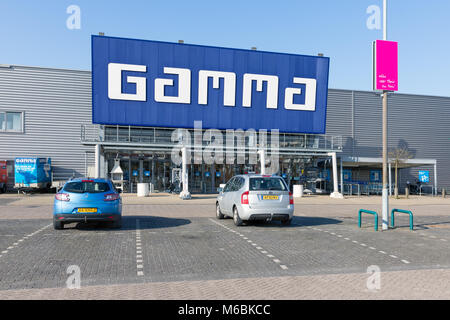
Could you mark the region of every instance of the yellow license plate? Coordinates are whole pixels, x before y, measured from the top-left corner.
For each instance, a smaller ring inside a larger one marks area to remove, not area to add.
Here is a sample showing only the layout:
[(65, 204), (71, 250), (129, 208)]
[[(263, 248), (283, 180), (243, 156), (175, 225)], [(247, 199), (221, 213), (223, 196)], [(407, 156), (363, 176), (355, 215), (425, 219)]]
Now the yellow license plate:
[(263, 195), (263, 200), (278, 200), (279, 198), (279, 196), (271, 195)]
[(97, 208), (78, 208), (78, 212), (83, 213), (93, 213), (97, 212)]

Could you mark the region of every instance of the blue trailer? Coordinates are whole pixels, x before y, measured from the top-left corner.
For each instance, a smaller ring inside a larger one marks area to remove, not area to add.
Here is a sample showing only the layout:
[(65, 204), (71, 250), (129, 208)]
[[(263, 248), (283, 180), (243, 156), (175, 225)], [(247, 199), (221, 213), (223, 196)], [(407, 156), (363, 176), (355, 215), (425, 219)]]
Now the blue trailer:
[(50, 188), (52, 185), (52, 177), (51, 158), (23, 157), (19, 157), (15, 159), (15, 187), (19, 189), (39, 189)]

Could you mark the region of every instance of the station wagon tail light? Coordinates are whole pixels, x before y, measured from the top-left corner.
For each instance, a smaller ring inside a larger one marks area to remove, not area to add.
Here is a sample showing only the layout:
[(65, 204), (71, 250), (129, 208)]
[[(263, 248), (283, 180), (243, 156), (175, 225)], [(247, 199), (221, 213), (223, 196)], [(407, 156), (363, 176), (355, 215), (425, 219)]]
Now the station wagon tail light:
[(82, 180), (82, 182), (84, 182), (91, 183), (95, 181), (93, 180)]
[(249, 195), (249, 191), (244, 192), (241, 196), (241, 204), (247, 204), (248, 206), (249, 202), (248, 195)]
[(55, 195), (55, 199), (61, 201), (70, 201), (70, 199), (69, 194), (63, 193), (58, 193)]
[(118, 200), (119, 198), (119, 194), (115, 193), (110, 193), (112, 194), (106, 194), (105, 197), (104, 201), (111, 201)]
[(293, 194), (290, 192), (289, 193), (289, 204), (292, 205), (294, 204)]

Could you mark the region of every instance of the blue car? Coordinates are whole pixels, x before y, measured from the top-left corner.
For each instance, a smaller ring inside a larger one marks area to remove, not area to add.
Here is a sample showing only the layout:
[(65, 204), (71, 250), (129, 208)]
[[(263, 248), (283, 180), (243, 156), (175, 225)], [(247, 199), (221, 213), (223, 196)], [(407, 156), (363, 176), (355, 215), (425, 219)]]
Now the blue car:
[(120, 228), (122, 223), (122, 200), (119, 193), (115, 188), (111, 181), (107, 179), (80, 179), (72, 179), (65, 183), (64, 187), (55, 195), (53, 215), (54, 229), (63, 229), (65, 224), (75, 222), (88, 222), (92, 221), (99, 222), (109, 222), (114, 228)]

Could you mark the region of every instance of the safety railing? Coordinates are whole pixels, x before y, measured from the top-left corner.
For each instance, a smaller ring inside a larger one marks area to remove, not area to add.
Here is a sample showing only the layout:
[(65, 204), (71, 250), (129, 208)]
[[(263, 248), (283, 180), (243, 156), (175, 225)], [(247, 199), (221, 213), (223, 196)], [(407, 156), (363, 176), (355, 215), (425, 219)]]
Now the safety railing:
[(409, 215), (410, 229), (411, 230), (413, 230), (413, 214), (412, 212), (408, 210), (397, 209), (393, 208), (391, 212), (391, 227), (394, 228), (395, 224), (395, 217), (394, 213), (397, 212), (401, 213), (405, 213)]
[[(100, 142), (121, 143), (159, 144), (160, 145), (174, 145), (179, 142), (172, 140), (175, 128), (138, 127), (134, 126), (119, 126), (88, 124), (90, 125), (81, 125), (80, 140), (84, 143), (96, 143)], [(343, 146), (342, 136), (305, 134), (287, 133), (278, 133), (278, 146), (280, 149), (317, 150), (342, 150)], [(259, 132), (253, 130), (241, 131), (236, 130), (230, 133), (232, 139), (242, 138), (245, 146), (256, 145), (259, 136)], [(208, 134), (207, 130), (202, 130), (202, 143), (205, 145), (209, 144), (215, 139), (214, 135)], [(271, 131), (267, 131), (266, 144), (270, 147), (272, 142)], [(222, 130), (224, 147), (228, 137), (226, 131)], [(194, 138), (194, 129), (188, 129), (192, 142)]]
[(362, 213), (365, 213), (374, 215), (375, 218), (374, 225), (375, 223), (374, 227), (375, 231), (378, 231), (378, 216), (377, 212), (369, 210), (361, 209), (358, 212), (358, 227), (361, 228), (361, 222), (362, 224), (361, 217)]

